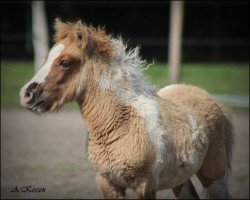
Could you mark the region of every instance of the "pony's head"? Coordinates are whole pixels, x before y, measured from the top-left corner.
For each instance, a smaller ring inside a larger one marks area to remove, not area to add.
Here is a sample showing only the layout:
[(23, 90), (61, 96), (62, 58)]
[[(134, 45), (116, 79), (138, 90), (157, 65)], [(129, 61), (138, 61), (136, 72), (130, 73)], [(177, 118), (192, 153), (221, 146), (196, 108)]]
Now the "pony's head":
[[(58, 19), (56, 19), (54, 27), (55, 29), (55, 34), (54, 39), (55, 43), (51, 49), (40, 71), (27, 83), (23, 86), (20, 92), (21, 104), (25, 107), (34, 112), (40, 113), (49, 111), (50, 112), (57, 111), (66, 103), (79, 98), (79, 95), (84, 95), (85, 90), (90, 89), (94, 83), (94, 79), (98, 77), (105, 68), (105, 63), (108, 63), (112, 56), (112, 46), (110, 42), (110, 36), (106, 34), (104, 30), (100, 28), (96, 29), (91, 26), (88, 26), (80, 21), (75, 23), (67, 22), (65, 23)], [(103, 63), (99, 65), (97, 61)]]

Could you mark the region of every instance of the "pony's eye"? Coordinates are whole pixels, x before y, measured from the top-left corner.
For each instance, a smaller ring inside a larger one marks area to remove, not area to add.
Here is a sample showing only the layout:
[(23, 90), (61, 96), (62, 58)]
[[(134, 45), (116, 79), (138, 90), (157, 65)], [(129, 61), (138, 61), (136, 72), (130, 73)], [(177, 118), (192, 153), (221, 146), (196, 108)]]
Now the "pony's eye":
[(71, 63), (70, 62), (66, 60), (62, 60), (60, 64), (63, 68), (68, 68), (69, 67)]

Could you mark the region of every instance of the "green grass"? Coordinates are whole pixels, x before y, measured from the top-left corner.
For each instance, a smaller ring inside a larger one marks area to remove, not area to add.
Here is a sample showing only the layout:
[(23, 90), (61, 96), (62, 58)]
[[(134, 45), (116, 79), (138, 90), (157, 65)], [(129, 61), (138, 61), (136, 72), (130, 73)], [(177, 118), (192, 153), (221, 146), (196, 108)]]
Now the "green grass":
[[(249, 68), (248, 63), (226, 63), (220, 64), (216, 63), (214, 64), (202, 63), (198, 64), (184, 63), (182, 67), (181, 78), (181, 83), (191, 84), (195, 85), (207, 90), (209, 92), (215, 94), (230, 94), (249, 95)], [(22, 86), (29, 80), (33, 77), (34, 71), (32, 62), (1, 61), (1, 107), (8, 108), (16, 107), (15, 108), (20, 107), (19, 98), (19, 91)], [(148, 78), (158, 89), (166, 85), (170, 84), (168, 76), (168, 69), (166, 64), (161, 63), (157, 63), (143, 71)], [(74, 104), (69, 104), (66, 108), (75, 108), (78, 107)]]
[[(226, 94), (245, 95), (249, 95), (249, 68), (248, 64), (237, 63), (233, 64), (232, 63), (218, 64), (205, 64), (201, 63), (199, 64), (183, 64), (181, 74), (181, 83), (192, 84), (200, 87), (206, 90), (211, 93), (216, 94)], [(166, 64), (160, 64), (160, 63), (148, 68), (145, 72), (146, 75), (151, 82), (155, 84), (158, 89), (170, 84), (170, 81), (168, 75), (168, 69)]]
[(34, 73), (34, 69), (31, 62), (19, 62), (1, 61), (1, 107), (18, 107), (20, 106), (19, 99), (19, 91), (22, 86), (32, 77)]

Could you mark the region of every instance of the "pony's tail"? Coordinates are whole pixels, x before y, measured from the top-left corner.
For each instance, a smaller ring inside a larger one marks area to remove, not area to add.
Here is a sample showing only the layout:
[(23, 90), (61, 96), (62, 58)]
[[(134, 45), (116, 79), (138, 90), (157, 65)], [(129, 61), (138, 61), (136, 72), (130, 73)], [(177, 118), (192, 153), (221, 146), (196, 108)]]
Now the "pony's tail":
[(224, 131), (225, 144), (227, 159), (227, 166), (231, 172), (231, 170), (232, 154), (234, 142), (234, 129), (232, 123), (232, 115), (228, 108), (221, 104), (219, 104), (221, 109), (224, 114), (225, 118)]

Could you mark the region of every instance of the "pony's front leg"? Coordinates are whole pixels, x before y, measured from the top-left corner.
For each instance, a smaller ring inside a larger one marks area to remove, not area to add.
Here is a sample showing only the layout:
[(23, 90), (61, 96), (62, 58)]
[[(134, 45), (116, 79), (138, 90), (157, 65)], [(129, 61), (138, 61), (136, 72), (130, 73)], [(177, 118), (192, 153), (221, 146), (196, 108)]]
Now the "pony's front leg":
[(147, 179), (141, 182), (134, 190), (136, 199), (156, 199), (156, 187), (154, 179), (153, 178), (151, 179)]
[(104, 199), (125, 199), (125, 191), (126, 189), (122, 187), (112, 184), (111, 182), (101, 175), (97, 173), (96, 177), (96, 181), (97, 185), (102, 192), (103, 194)]

